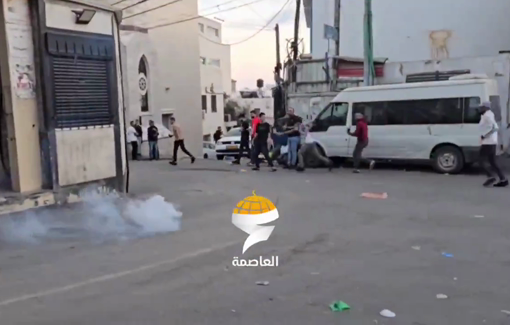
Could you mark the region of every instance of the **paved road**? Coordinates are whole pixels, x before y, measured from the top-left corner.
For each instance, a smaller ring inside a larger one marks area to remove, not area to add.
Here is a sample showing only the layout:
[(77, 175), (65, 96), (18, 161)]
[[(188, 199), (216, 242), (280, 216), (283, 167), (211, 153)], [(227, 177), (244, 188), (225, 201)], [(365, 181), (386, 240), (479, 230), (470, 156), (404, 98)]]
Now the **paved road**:
[[(25, 247), (3, 244), (0, 248), (0, 321), (1, 325), (20, 324), (62, 325), (97, 324), (193, 324), (376, 324), (452, 324), (510, 324), (510, 318), (500, 310), (510, 310), (510, 232), (508, 208), (509, 190), (480, 188), (481, 176), (447, 176), (424, 172), (407, 172), (396, 170), (379, 170), (359, 175), (352, 174), (347, 170), (312, 170), (302, 174), (285, 171), (274, 173), (264, 170), (256, 174), (218, 162), (199, 162), (191, 167), (186, 160), (177, 168), (162, 162), (139, 162), (132, 165), (132, 195), (159, 193), (179, 205), (183, 213), (183, 230), (154, 237), (100, 245), (80, 240), (51, 242), (43, 245)], [(280, 267), (275, 268), (235, 268), (231, 266), (232, 256), (239, 256), (246, 235), (230, 224), (231, 209), (242, 198), (250, 195), (254, 188), (259, 194), (278, 202), (280, 216), (271, 239), (249, 249), (246, 258), (278, 255)], [(352, 307), (348, 312), (332, 313), (327, 306), (334, 300), (343, 300)], [(387, 200), (361, 199), (361, 192), (388, 192)], [(381, 309), (390, 309), (398, 315), (393, 320), (378, 316)], [(447, 300), (436, 300), (437, 294), (448, 294)], [(256, 281), (269, 281), (269, 286), (257, 286)], [(453, 254), (453, 258), (443, 257), (442, 252)]]

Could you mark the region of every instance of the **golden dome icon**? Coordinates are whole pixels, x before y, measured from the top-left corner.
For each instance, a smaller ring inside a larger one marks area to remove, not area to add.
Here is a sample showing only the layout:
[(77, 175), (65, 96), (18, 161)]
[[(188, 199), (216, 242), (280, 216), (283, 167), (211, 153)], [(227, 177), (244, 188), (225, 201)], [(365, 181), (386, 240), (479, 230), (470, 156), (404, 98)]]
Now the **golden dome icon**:
[(257, 215), (265, 213), (272, 211), (276, 209), (275, 205), (268, 199), (261, 196), (257, 196), (255, 190), (251, 193), (254, 195), (245, 198), (239, 202), (236, 206), (233, 211), (234, 214), (249, 215)]

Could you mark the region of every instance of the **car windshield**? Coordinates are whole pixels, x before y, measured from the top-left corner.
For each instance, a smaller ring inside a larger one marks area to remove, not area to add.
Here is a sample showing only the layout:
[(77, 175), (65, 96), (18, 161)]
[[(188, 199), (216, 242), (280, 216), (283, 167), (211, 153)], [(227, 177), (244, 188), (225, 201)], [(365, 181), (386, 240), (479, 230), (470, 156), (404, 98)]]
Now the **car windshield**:
[(241, 136), (241, 128), (235, 128), (233, 129), (232, 129), (225, 134), (226, 137), (232, 137)]

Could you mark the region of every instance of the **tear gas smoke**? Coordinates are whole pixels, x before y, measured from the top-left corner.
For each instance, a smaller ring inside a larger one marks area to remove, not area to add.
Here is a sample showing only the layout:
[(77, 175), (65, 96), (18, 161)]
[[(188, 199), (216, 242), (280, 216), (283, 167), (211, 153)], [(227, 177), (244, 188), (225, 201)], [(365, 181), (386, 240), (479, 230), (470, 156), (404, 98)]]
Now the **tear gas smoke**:
[(173, 232), (179, 230), (180, 226), (182, 213), (176, 210), (173, 204), (166, 202), (163, 197), (158, 195), (152, 196), (147, 199), (134, 199), (122, 197), (115, 193), (101, 194), (96, 191), (88, 190), (81, 195), (83, 202), (65, 206), (35, 209), (14, 215), (0, 217), (0, 241), (12, 243), (35, 244), (62, 239), (74, 239), (87, 240), (95, 242), (113, 240), (121, 240), (151, 236), (158, 234)]

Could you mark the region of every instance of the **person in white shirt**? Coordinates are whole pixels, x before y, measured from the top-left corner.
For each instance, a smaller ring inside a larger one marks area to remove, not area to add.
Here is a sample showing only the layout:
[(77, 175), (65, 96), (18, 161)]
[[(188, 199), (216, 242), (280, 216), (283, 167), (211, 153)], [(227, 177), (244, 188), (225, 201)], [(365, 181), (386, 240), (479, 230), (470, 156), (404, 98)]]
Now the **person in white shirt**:
[[(484, 102), (480, 107), (481, 118), (479, 124), (479, 128), (481, 140), (480, 157), (480, 165), (484, 170), (488, 178), (483, 185), (486, 187), (492, 186), (497, 187), (504, 187), (508, 186), (509, 182), (503, 174), (496, 161), (496, 156), (498, 141), (498, 125), (495, 119), (495, 115), (491, 110), (491, 102)], [(499, 182), (496, 181), (493, 171), (496, 173), (499, 178)], [(489, 164), (492, 170), (486, 165)]]
[(136, 126), (135, 125), (134, 121), (131, 121), (129, 126), (126, 132), (127, 132), (126, 137), (127, 142), (131, 144), (132, 150), (132, 160), (138, 160), (138, 141), (137, 134), (138, 134), (134, 126)]
[(331, 172), (333, 166), (333, 162), (328, 158), (322, 155), (318, 148), (318, 146), (316, 141), (309, 132), (309, 126), (307, 126), (305, 131), (306, 137), (305, 135), (305, 140), (298, 152), (298, 164), (296, 170), (300, 172), (305, 170), (305, 156), (311, 156), (315, 159), (321, 161), (324, 165), (328, 166)]

